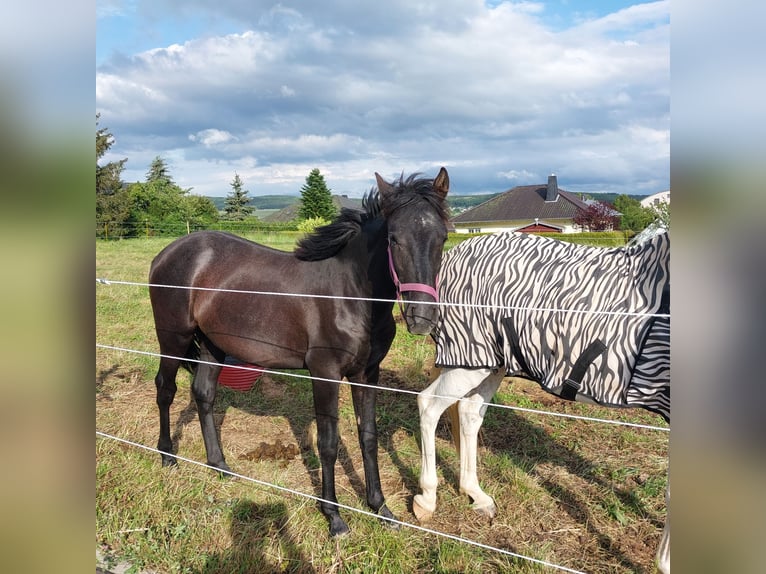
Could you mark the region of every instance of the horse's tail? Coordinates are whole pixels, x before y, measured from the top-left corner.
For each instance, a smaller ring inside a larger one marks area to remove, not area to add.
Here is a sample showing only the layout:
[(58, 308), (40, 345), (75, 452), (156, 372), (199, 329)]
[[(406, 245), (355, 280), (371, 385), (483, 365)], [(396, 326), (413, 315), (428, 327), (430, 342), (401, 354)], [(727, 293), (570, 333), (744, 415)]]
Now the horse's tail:
[(193, 375), (195, 373), (200, 355), (199, 333), (195, 333), (184, 357), (189, 360), (181, 360), (181, 366)]

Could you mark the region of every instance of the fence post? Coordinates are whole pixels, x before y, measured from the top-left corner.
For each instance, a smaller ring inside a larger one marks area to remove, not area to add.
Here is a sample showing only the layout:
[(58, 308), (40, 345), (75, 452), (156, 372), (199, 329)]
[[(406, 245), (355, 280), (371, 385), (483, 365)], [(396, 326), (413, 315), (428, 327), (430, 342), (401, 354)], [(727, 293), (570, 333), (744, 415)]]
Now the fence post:
[(145, 224), (146, 236), (148, 239), (149, 235), (149, 231), (148, 220), (145, 219)]
[(104, 222), (104, 236), (105, 240), (108, 240), (108, 222)]
[(187, 235), (190, 234), (190, 225), (188, 220), (187, 219), (186, 225), (187, 231)]

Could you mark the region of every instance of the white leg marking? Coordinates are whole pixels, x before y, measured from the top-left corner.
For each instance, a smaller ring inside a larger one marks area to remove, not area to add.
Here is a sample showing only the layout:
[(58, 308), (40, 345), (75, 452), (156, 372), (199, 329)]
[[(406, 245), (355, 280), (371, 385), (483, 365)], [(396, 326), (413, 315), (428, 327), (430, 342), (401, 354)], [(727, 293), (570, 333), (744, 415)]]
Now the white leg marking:
[(418, 396), (421, 432), (421, 474), (419, 484), (422, 492), (415, 496), (413, 502), (413, 511), (419, 521), (427, 520), (436, 509), (436, 491), (438, 483), (435, 456), (435, 432), (438, 421), (445, 410), (476, 387), (492, 373), (489, 369), (444, 369), (430, 386), (421, 392)]
[(666, 490), (666, 520), (660, 544), (657, 553), (657, 566), (661, 574), (670, 574), (670, 490), (670, 479), (668, 475), (668, 482)]
[(495, 515), (495, 501), (483, 491), (479, 484), (477, 473), (477, 440), (479, 431), (489, 403), (503, 379), (504, 373), (501, 369), (494, 372), (489, 373), (479, 386), (469, 396), (458, 402), (460, 429), (460, 491), (468, 495), (473, 501), (473, 509), (491, 518)]

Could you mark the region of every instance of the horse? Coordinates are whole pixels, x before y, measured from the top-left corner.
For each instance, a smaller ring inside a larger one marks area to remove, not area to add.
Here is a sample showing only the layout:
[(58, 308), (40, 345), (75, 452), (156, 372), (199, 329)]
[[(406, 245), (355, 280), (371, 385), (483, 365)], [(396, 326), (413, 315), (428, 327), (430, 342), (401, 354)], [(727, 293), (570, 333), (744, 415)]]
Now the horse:
[[(670, 421), (670, 318), (669, 233), (656, 233), (641, 243), (618, 248), (588, 247), (524, 233), (504, 232), (470, 238), (445, 253), (440, 278), (440, 314), (432, 335), (436, 345), (435, 367), (440, 370), (431, 384), (418, 395), (421, 437), (421, 492), (413, 498), (413, 512), (420, 521), (428, 521), (436, 508), (435, 428), (442, 413), (450, 407), (460, 433), (453, 431), (460, 455), (459, 489), (473, 500), (472, 509), (492, 519), (497, 510), (493, 499), (481, 490), (477, 476), (477, 436), (489, 403), (505, 376), (523, 376), (539, 383), (543, 389), (562, 398), (610, 406), (644, 408)], [(661, 572), (669, 573), (669, 514), (656, 558)], [(665, 503), (669, 505), (670, 489), (668, 480)]]
[(217, 378), (227, 357), (269, 369), (308, 369), (311, 378), (322, 479), (320, 510), (328, 520), (331, 537), (346, 534), (350, 529), (338, 513), (334, 469), (338, 452), (338, 400), (340, 379), (373, 386), (351, 385), (366, 482), (367, 503), (389, 527), (394, 516), (386, 506), (381, 487), (377, 458), (376, 395), (380, 364), (388, 352), (397, 331), (392, 307), (398, 298), (407, 328), (413, 334), (429, 334), (437, 317), (435, 285), (447, 232), (449, 176), (444, 167), (433, 180), (416, 173), (389, 183), (376, 173), (377, 186), (364, 196), (362, 210), (343, 209), (333, 221), (301, 239), (293, 252), (279, 251), (221, 231), (196, 231), (169, 244), (153, 259), (149, 274), (149, 292), (161, 357), (155, 380), (160, 423), (158, 447), (163, 466), (175, 465), (168, 413), (176, 392), (176, 374), (181, 365), (193, 372), (191, 391), (197, 407), (208, 463), (223, 474), (229, 472), (214, 425), (213, 414)]

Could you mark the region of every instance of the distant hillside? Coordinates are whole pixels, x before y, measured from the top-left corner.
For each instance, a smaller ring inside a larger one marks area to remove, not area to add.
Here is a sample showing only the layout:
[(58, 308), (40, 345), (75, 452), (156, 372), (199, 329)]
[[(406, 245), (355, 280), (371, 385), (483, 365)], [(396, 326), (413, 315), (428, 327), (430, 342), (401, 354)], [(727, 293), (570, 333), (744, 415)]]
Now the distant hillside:
[[(274, 223), (283, 223), (292, 221), (296, 219), (301, 205), (301, 198), (296, 197), (293, 202), (283, 209), (278, 210), (263, 218), (264, 221)], [(362, 210), (362, 202), (361, 198), (349, 198), (344, 195), (332, 195), (332, 200), (337, 210), (344, 208), (349, 208), (358, 210)]]
[[(292, 206), (300, 201), (300, 196), (286, 195), (265, 195), (252, 197), (251, 196), (249, 204), (258, 210), (281, 210)], [(463, 210), (472, 207), (490, 199), (499, 194), (494, 193), (490, 194), (464, 195), (449, 195), (447, 199), (450, 206), (453, 210)], [(214, 204), (219, 211), (223, 211), (225, 206), (225, 197), (208, 197)], [(357, 203), (362, 201), (358, 198)]]
[[(301, 199), (297, 196), (285, 195), (265, 195), (250, 197), (249, 205), (258, 210), (280, 210), (291, 205)], [(214, 204), (219, 211), (223, 211), (225, 207), (225, 197), (208, 197)]]
[[(592, 198), (604, 202), (612, 204), (621, 194), (613, 193), (595, 193), (593, 194), (581, 194), (586, 196), (586, 198)], [(649, 195), (627, 194), (629, 197), (640, 201)], [(576, 194), (579, 196), (580, 194)]]
[(453, 213), (457, 213), (473, 207), (491, 199), (500, 193), (490, 193), (488, 194), (462, 195), (447, 195), (447, 202)]
[[(257, 210), (266, 210), (270, 213), (265, 219), (277, 221), (287, 221), (294, 218), (300, 201), (300, 196), (286, 195), (266, 195), (251, 197), (249, 204)], [(501, 193), (486, 193), (471, 195), (447, 195), (447, 201), (453, 215), (476, 206), (495, 197)], [(583, 194), (576, 194), (587, 199), (592, 198), (612, 204), (620, 194), (614, 193), (605, 193)], [(225, 197), (209, 197), (219, 211), (224, 211)], [(630, 197), (639, 201), (648, 195), (629, 194)], [(361, 208), (361, 199), (350, 199), (349, 201), (358, 203), (357, 207)], [(335, 198), (336, 206), (340, 206), (339, 200)], [(287, 212), (276, 213), (285, 210)], [(343, 196), (333, 196), (339, 198)]]
[[(501, 194), (502, 193), (490, 193), (488, 194), (464, 195), (447, 195), (447, 201), (454, 215), (468, 209), (472, 208)], [(574, 192), (580, 199), (594, 199), (612, 204), (620, 194), (614, 193), (595, 193), (591, 194)], [(628, 196), (639, 201), (648, 195), (629, 194)]]

